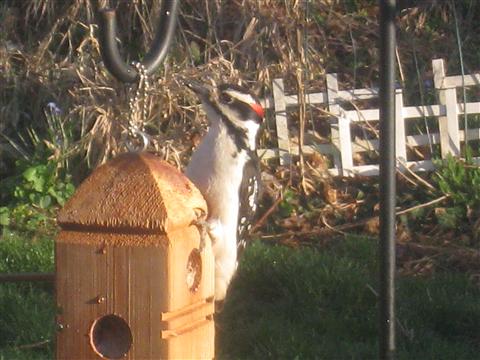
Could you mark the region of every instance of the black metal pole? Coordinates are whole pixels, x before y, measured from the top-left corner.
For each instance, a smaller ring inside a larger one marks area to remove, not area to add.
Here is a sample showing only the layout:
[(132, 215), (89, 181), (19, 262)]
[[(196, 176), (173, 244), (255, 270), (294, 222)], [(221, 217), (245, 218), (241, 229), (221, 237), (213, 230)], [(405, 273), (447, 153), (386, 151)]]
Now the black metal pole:
[(395, 46), (396, 42), (395, 29), (396, 0), (380, 0), (380, 129), (380, 243), (379, 247), (380, 253), (380, 295), (379, 318), (379, 359), (393, 359), (395, 351), (395, 220), (396, 190), (395, 167), (396, 158), (395, 153), (395, 62)]

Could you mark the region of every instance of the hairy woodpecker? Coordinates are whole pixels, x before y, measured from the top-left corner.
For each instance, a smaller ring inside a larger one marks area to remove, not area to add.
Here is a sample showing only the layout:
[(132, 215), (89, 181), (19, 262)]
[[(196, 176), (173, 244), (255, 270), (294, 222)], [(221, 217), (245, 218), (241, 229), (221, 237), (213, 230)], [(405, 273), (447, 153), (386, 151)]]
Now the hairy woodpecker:
[(185, 173), (199, 189), (205, 198), (208, 206), (207, 230), (210, 236), (215, 259), (215, 300), (224, 300), (230, 282), (236, 270), (238, 257), (241, 251), (246, 246), (245, 237), (250, 229), (257, 207), (257, 200), (260, 188), (260, 179), (259, 162), (256, 152), (257, 135), (265, 114), (258, 98), (253, 94), (240, 86), (229, 84), (223, 84), (217, 87), (201, 85), (195, 82), (190, 82), (186, 85), (195, 92), (200, 100), (209, 120), (209, 130), (193, 154)]

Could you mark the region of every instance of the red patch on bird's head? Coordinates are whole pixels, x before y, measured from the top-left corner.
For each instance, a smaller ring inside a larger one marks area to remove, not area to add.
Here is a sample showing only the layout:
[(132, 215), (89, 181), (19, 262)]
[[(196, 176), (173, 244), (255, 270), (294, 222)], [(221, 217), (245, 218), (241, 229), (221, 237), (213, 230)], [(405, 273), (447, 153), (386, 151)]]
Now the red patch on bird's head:
[(262, 106), (260, 104), (256, 103), (254, 103), (250, 104), (251, 107), (262, 120), (264, 117), (264, 110)]

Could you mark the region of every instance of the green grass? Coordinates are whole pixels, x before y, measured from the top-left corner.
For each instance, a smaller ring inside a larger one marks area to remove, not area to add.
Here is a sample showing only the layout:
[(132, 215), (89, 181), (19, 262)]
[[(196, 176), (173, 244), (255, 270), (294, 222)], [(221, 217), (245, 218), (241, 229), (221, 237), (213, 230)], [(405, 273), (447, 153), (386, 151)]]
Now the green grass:
[[(230, 298), (218, 319), (218, 329), (219, 358), (275, 358), (368, 359), (377, 357), (377, 279), (376, 244), (374, 240), (356, 237), (338, 241), (325, 251), (309, 248), (293, 249), (256, 243), (247, 250), (229, 294)], [(397, 295), (399, 328), (398, 333), (398, 359), (478, 359), (480, 348), (480, 289), (472, 284), (464, 274), (451, 274), (445, 273), (429, 278), (399, 278)]]
[[(43, 283), (9, 283), (0, 285), (0, 360), (23, 359), (48, 359), (53, 357), (54, 313), (53, 284)], [(15, 234), (5, 232), (0, 239), (0, 272), (36, 272), (53, 271), (53, 240), (45, 238), (29, 241)]]
[[(322, 249), (302, 247), (298, 249), (255, 242), (246, 251), (223, 311), (217, 317), (217, 354), (219, 359), (284, 359), (370, 359), (377, 357), (377, 279), (376, 242), (371, 239), (356, 237), (334, 240), (328, 248)], [(398, 279), (398, 354), (397, 359), (472, 359), (480, 357), (480, 289), (468, 280), (466, 274), (450, 273), (438, 273), (429, 278), (403, 277)], [(53, 357), (54, 317), (53, 290), (50, 284), (2, 284), (0, 288), (0, 359), (48, 359)], [(46, 239), (25, 242), (21, 237), (4, 235), (0, 240), (0, 271), (53, 271), (53, 241)], [(23, 349), (24, 345), (40, 343), (46, 340), (51, 342), (31, 349)]]

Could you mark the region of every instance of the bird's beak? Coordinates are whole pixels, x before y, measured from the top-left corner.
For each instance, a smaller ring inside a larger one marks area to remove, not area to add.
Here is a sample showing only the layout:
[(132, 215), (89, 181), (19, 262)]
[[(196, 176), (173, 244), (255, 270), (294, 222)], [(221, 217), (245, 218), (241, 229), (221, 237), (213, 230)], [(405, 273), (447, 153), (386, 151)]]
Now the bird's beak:
[(213, 87), (199, 83), (199, 82), (191, 80), (187, 81), (185, 81), (185, 85), (195, 93), (201, 100), (208, 99), (213, 92)]

